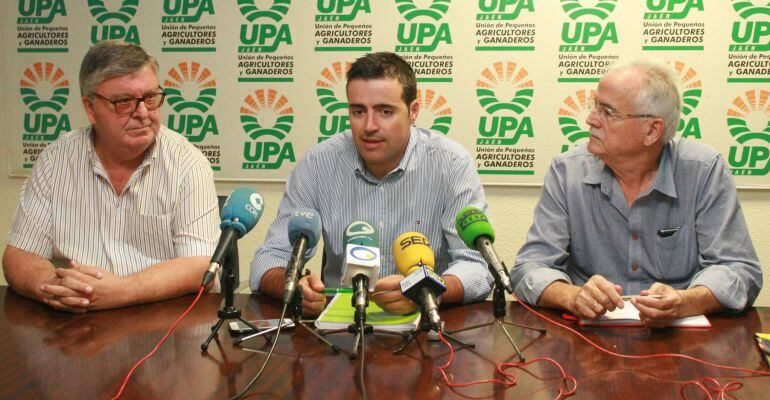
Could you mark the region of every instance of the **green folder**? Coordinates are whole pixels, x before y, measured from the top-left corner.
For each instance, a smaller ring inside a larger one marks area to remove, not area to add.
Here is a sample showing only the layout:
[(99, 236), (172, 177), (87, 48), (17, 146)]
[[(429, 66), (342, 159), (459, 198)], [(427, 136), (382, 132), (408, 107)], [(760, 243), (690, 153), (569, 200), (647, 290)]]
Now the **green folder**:
[[(315, 326), (319, 329), (324, 330), (345, 328), (349, 325), (354, 323), (354, 309), (351, 304), (353, 293), (337, 293), (315, 322)], [(416, 330), (419, 323), (420, 312), (404, 315), (393, 314), (384, 311), (377, 305), (373, 301), (369, 301), (366, 314), (366, 323), (378, 329), (392, 331), (403, 331)]]

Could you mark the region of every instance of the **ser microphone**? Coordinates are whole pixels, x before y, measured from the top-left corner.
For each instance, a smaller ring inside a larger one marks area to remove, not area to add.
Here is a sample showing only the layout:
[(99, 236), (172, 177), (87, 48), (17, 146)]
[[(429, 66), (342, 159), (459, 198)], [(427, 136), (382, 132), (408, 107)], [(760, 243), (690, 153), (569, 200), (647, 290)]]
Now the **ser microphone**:
[(220, 228), (222, 232), (217, 246), (211, 258), (209, 268), (204, 274), (201, 285), (206, 286), (212, 282), (231, 250), (234, 243), (252, 229), (258, 222), (264, 209), (264, 201), (261, 195), (251, 188), (245, 187), (240, 187), (233, 190), (226, 200), (221, 212), (221, 219)]
[(354, 295), (351, 300), (352, 305), (355, 309), (355, 320), (364, 319), (368, 300), (367, 292), (373, 292), (375, 283), (378, 276), (381, 262), (380, 257), (378, 232), (370, 222), (359, 220), (348, 224), (343, 237), (345, 252), (341, 282), (341, 286), (348, 287), (352, 286), (354, 290)]
[(486, 215), (477, 207), (469, 206), (462, 209), (457, 215), (455, 223), (456, 229), (459, 235), (466, 245), (479, 251), (488, 265), (489, 271), (508, 293), (513, 293), (514, 289), (507, 269), (505, 265), (498, 256), (492, 245), (494, 241), (495, 237), (494, 231)]
[(433, 272), (435, 262), (434, 255), (427, 238), (419, 232), (407, 232), (396, 238), (393, 248), (394, 261), (401, 274), (405, 276), (400, 283), (403, 295), (416, 303), (421, 304), (433, 328), (437, 331), (441, 329), (441, 322), (438, 312), (438, 305), (436, 298), (446, 291), (446, 287), (442, 278)]
[(317, 244), (321, 234), (321, 222), (320, 217), (317, 211), (312, 209), (302, 208), (293, 212), (288, 223), (288, 234), (289, 240), (293, 245), (292, 253), (286, 268), (283, 302), (287, 304), (291, 302), (298, 285), (298, 281), (305, 263), (305, 254), (308, 249), (313, 247)]

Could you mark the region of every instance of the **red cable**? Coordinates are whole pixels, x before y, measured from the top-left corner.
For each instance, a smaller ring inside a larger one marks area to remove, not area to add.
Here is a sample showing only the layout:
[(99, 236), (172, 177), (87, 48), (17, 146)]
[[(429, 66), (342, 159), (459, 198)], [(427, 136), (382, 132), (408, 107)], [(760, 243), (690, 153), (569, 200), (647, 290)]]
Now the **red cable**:
[(121, 396), (129, 380), (136, 368), (153, 355), (166, 340), (172, 332), (185, 316), (187, 316), (192, 309), (197, 303), (202, 295), (205, 287), (201, 286), (197, 296), (192, 303), (174, 323), (167, 332), (161, 339), (154, 348), (154, 349), (136, 363), (130, 370), (126, 376), (118, 392), (111, 400), (116, 400)]

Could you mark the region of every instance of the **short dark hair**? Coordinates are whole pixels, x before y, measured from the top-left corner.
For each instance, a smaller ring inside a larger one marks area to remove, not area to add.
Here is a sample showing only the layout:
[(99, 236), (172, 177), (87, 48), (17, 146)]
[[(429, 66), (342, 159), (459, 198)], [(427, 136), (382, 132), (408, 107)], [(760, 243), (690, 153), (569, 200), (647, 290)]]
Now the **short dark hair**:
[(79, 80), (81, 96), (93, 96), (96, 86), (108, 79), (132, 74), (149, 65), (157, 77), (159, 67), (158, 62), (141, 47), (135, 44), (117, 40), (106, 40), (97, 43), (88, 50), (82, 61), (79, 74)]
[(373, 53), (369, 53), (357, 59), (351, 66), (347, 73), (347, 83), (354, 79), (362, 79), (366, 80), (384, 78), (392, 78), (396, 79), (401, 83), (402, 89), (402, 99), (408, 107), (416, 98), (417, 94), (415, 73), (411, 66), (402, 58), (396, 54), (391, 52), (377, 52)]

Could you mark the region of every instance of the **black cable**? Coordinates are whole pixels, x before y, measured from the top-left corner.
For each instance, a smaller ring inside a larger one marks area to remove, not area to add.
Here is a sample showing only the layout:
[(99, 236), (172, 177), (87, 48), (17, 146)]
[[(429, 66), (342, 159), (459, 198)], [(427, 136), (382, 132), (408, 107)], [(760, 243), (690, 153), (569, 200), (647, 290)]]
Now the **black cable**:
[(365, 344), (365, 330), (364, 332), (365, 325), (363, 319), (360, 320), (359, 328), (361, 344), (360, 359), (361, 360), (360, 367), (360, 377), (359, 375), (361, 389), (362, 393), (362, 399), (365, 400), (367, 399), (366, 392), (364, 376), (365, 358), (365, 351), (366, 353)]
[(236, 400), (242, 397), (260, 377), (263, 373), (272, 355), (278, 341), (283, 325), (284, 318), (287, 310), (288, 303), (284, 303), (280, 318), (278, 324), (278, 328), (275, 335), (272, 345), (259, 371), (249, 383), (245, 386), (243, 390), (236, 395), (230, 398), (229, 400)]

